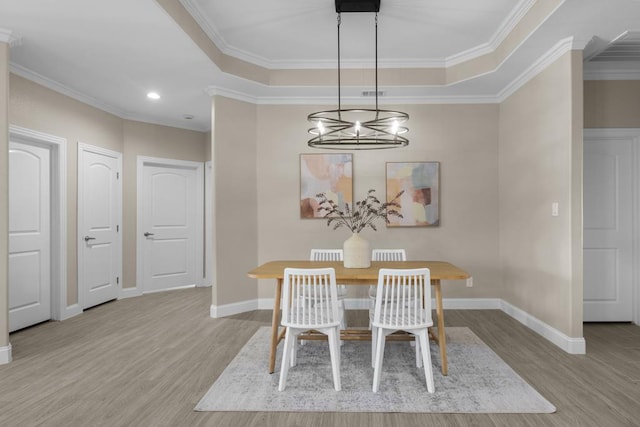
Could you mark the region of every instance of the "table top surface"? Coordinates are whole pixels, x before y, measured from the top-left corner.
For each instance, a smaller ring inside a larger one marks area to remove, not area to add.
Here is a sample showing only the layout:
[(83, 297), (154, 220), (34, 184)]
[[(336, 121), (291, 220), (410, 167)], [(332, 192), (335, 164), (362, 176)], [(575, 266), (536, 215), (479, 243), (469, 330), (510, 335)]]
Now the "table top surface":
[(407, 269), (420, 268), (430, 268), (431, 280), (462, 280), (470, 278), (470, 275), (465, 271), (447, 262), (435, 261), (398, 261), (386, 262), (372, 261), (370, 268), (345, 268), (340, 260), (336, 262), (292, 260), (279, 260), (277, 261), (271, 261), (261, 265), (248, 272), (248, 277), (259, 279), (282, 279), (284, 276), (284, 268), (317, 268), (332, 267), (335, 269), (336, 279), (343, 283), (350, 281), (356, 282), (361, 281), (373, 282), (377, 281), (379, 268), (385, 268)]

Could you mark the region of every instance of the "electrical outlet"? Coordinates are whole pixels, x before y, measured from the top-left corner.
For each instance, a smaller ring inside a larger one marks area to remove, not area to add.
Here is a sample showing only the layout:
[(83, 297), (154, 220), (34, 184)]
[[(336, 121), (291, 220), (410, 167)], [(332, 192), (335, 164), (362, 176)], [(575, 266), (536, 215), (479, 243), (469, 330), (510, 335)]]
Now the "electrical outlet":
[(559, 203), (557, 202), (553, 202), (552, 205), (552, 216), (555, 217), (559, 216)]
[(469, 287), (473, 287), (473, 277), (469, 277), (466, 281), (466, 286)]

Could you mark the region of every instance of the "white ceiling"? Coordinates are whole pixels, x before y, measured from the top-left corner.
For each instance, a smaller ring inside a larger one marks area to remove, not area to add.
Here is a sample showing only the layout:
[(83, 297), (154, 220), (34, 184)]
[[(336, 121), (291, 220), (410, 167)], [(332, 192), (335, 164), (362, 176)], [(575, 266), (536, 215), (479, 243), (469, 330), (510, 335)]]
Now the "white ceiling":
[[(120, 0), (98, 1), (76, 0), (0, 0), (0, 38), (11, 42), (11, 71), (121, 117), (203, 131), (210, 128), (210, 93), (219, 93), (258, 103), (335, 103), (336, 86), (269, 86), (221, 72), (156, 0)], [(269, 69), (303, 68), (335, 68), (337, 52), (334, 0), (160, 0), (165, 3), (181, 2), (221, 52)], [(379, 17), (379, 62), (381, 67), (449, 67), (492, 51), (539, 0), (383, 0)], [(455, 84), (439, 86), (404, 86), (384, 87), (388, 102), (497, 102), (502, 94), (556, 46), (571, 37), (575, 46), (583, 47), (591, 40), (597, 40), (598, 50), (626, 31), (640, 29), (640, 0), (566, 0), (493, 71)], [(342, 61), (345, 67), (371, 66), (374, 53), (373, 14), (343, 14), (341, 36)], [(362, 87), (349, 87), (342, 90), (347, 101), (358, 102)], [(148, 100), (145, 95), (153, 89), (163, 96), (159, 101)], [(195, 116), (190, 120), (184, 119), (185, 114)]]
[[(268, 68), (336, 67), (337, 54), (337, 18), (332, 0), (278, 0), (264, 1), (246, 0), (222, 1), (198, 0), (180, 0), (197, 17), (202, 28), (223, 52)], [(446, 60), (496, 39), (500, 29), (510, 24), (516, 15), (527, 9), (534, 2), (530, 0), (488, 0), (480, 1), (458, 0), (383, 0), (379, 16), (379, 46), (380, 63), (395, 66), (443, 66)], [(373, 13), (344, 13), (342, 17), (341, 34), (342, 59), (346, 62), (372, 64), (375, 51), (375, 21)]]

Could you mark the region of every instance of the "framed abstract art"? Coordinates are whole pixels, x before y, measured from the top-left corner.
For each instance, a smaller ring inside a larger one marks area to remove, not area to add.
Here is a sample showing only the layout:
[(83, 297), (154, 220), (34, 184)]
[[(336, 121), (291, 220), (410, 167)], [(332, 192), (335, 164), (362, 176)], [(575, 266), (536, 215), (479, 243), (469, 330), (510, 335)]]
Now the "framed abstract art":
[(395, 195), (404, 190), (399, 202), (401, 206), (400, 211), (402, 218), (390, 217), (388, 227), (426, 227), (439, 226), (440, 222), (439, 187), (439, 162), (387, 162), (386, 167), (386, 197), (389, 202)]
[(342, 210), (347, 202), (351, 206), (353, 202), (353, 160), (352, 154), (300, 154), (300, 218), (322, 218), (324, 213), (317, 213), (318, 203), (316, 195), (325, 192), (328, 198), (337, 202)]

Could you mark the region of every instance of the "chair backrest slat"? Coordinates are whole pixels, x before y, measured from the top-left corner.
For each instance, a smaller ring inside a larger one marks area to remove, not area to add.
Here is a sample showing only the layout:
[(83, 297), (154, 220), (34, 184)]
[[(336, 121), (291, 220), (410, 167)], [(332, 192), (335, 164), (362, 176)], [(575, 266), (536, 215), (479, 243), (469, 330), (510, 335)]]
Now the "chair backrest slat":
[(343, 249), (311, 249), (310, 257), (310, 261), (343, 261)]
[(339, 315), (337, 295), (337, 288), (335, 280), (335, 272), (333, 268), (308, 269), (300, 269), (286, 268), (284, 273), (282, 308), (283, 306), (282, 325), (313, 329), (314, 328), (326, 327), (339, 324)]
[(376, 295), (376, 299), (374, 315), (374, 322), (394, 328), (405, 328), (418, 327), (432, 322), (431, 315), (430, 271), (426, 268), (421, 269), (380, 269)]
[(406, 251), (403, 249), (373, 249), (372, 252), (372, 261), (406, 261)]

